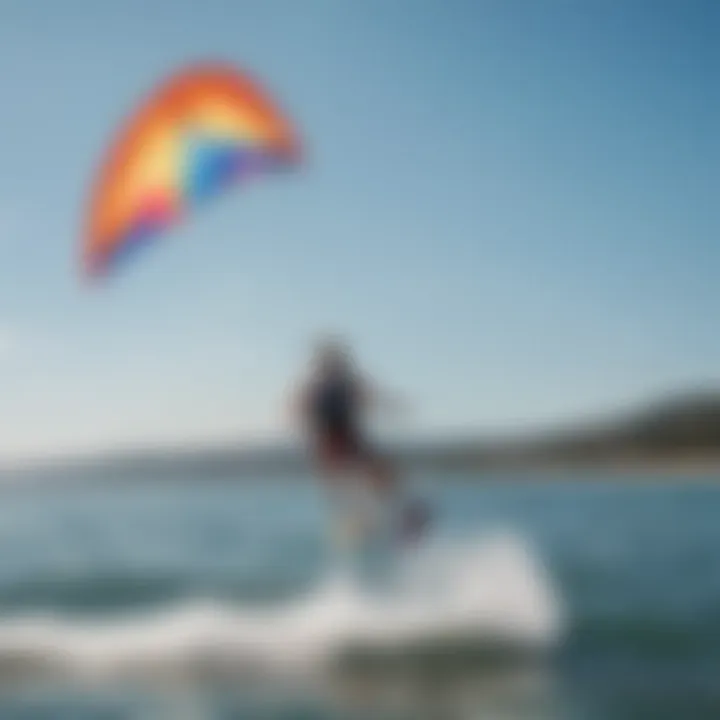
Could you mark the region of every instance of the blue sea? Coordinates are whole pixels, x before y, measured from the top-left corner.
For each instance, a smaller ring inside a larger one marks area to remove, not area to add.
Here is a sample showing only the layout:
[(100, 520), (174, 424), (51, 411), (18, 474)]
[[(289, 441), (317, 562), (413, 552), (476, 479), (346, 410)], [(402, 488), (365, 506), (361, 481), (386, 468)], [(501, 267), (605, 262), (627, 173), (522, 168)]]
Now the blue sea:
[(702, 720), (720, 718), (720, 485), (717, 477), (565, 475), (420, 475), (415, 479), (435, 508), (436, 524), (422, 542), (393, 553), (380, 581), (369, 581), (362, 562), (351, 563), (329, 533), (326, 497), (310, 478), (197, 477), (172, 480), (141, 473), (123, 478), (104, 474), (80, 479), (59, 470), (55, 476), (14, 478), (4, 483), (0, 508), (0, 718), (99, 719), (426, 719)]

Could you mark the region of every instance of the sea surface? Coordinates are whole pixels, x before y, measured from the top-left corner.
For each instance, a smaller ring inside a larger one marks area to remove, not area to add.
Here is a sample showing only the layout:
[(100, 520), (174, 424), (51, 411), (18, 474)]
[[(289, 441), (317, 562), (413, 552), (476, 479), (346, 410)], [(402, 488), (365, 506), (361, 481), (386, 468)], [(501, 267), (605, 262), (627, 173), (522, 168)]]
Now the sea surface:
[(414, 480), (435, 506), (436, 524), (423, 543), (388, 555), (384, 546), (349, 555), (340, 551), (329, 529), (326, 498), (309, 478), (198, 477), (178, 479), (98, 475), (80, 480), (59, 471), (40, 480), (18, 479), (3, 485), (0, 507), (0, 718), (95, 719), (406, 719), (461, 720), (472, 718), (595, 720), (717, 720), (720, 710), (720, 478), (580, 475), (422, 476)]

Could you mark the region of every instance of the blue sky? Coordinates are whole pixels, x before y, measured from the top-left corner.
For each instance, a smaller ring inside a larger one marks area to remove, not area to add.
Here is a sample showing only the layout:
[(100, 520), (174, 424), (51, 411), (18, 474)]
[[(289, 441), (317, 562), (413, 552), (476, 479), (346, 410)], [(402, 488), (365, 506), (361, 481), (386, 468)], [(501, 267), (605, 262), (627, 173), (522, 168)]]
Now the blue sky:
[[(431, 0), (85, 1), (0, 0), (0, 76), (3, 89), (0, 191), (0, 340), (2, 456), (195, 439), (259, 437), (279, 432), (283, 391), (302, 367), (309, 340), (317, 331), (341, 329), (355, 343), (361, 359), (381, 380), (409, 394), (415, 406), (405, 431), (502, 428), (524, 422), (541, 424), (647, 397), (658, 391), (719, 380), (720, 214), (712, 197), (720, 185), (719, 4), (692, 0), (545, 0)], [(259, 75), (294, 118), (305, 141), (307, 160), (300, 172), (233, 193), (141, 255), (100, 292), (88, 292), (77, 279), (76, 257), (86, 193), (100, 156), (119, 122), (146, 91), (176, 68), (196, 58), (224, 58)]]

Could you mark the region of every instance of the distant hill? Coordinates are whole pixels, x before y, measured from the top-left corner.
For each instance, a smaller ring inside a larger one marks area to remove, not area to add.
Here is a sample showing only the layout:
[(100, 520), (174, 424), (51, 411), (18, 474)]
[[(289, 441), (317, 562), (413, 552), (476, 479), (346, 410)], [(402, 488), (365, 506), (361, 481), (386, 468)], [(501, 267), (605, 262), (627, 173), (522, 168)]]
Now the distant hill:
[[(458, 441), (408, 444), (394, 448), (395, 456), (405, 464), (442, 469), (471, 469), (536, 468), (544, 466), (600, 466), (642, 463), (660, 467), (665, 464), (702, 462), (720, 465), (720, 391), (676, 394), (634, 411), (603, 420), (565, 427), (523, 438), (513, 437), (491, 441), (481, 438)], [(180, 451), (156, 450), (103, 456), (51, 464), (53, 476), (62, 471), (69, 477), (91, 476), (96, 479), (100, 473), (109, 479), (129, 478), (141, 479), (166, 477), (196, 479), (200, 477), (289, 476), (308, 468), (307, 458), (299, 448), (290, 446), (268, 446), (252, 448), (233, 447), (188, 449)]]
[(720, 462), (720, 392), (704, 392), (671, 396), (634, 411), (608, 419), (557, 429), (521, 441), (513, 438), (489, 447), (468, 448), (464, 458), (457, 453), (452, 462), (470, 462), (475, 466), (565, 464), (604, 465), (610, 463), (661, 463), (692, 461)]

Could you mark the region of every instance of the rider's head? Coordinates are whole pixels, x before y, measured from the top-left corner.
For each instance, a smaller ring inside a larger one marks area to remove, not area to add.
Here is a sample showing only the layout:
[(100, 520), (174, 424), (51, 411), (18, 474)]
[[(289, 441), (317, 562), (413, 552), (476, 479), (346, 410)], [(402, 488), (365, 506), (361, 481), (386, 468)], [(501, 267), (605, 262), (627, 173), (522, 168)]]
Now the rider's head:
[(316, 344), (314, 352), (314, 363), (318, 371), (323, 375), (349, 372), (352, 363), (351, 358), (351, 354), (346, 344), (336, 336), (325, 336)]

